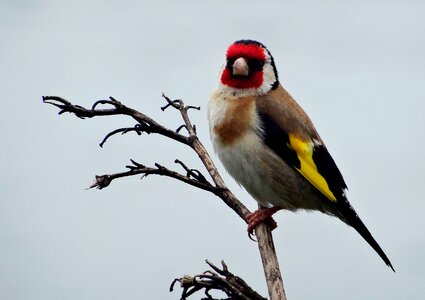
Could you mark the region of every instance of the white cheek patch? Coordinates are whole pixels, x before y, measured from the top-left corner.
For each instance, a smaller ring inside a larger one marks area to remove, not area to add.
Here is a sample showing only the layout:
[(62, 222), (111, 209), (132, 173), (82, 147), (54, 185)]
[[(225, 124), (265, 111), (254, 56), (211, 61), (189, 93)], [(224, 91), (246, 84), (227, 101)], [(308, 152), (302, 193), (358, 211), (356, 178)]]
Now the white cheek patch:
[(257, 89), (260, 89), (263, 93), (263, 95), (270, 91), (273, 85), (276, 81), (277, 80), (276, 78), (274, 69), (269, 58), (268, 58), (264, 66), (263, 71), (263, 81), (262, 85)]

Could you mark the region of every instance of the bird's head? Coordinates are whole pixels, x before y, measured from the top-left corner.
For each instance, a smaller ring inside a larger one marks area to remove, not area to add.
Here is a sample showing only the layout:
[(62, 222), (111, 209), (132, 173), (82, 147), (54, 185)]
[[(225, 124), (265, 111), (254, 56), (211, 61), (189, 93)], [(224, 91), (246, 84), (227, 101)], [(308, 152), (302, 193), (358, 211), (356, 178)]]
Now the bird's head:
[(239, 40), (230, 45), (226, 54), (226, 63), (222, 71), (220, 81), (223, 89), (235, 95), (239, 95), (243, 96), (250, 95), (263, 95), (276, 88), (278, 84), (278, 76), (273, 57), (266, 47), (262, 44), (256, 41), (250, 40)]

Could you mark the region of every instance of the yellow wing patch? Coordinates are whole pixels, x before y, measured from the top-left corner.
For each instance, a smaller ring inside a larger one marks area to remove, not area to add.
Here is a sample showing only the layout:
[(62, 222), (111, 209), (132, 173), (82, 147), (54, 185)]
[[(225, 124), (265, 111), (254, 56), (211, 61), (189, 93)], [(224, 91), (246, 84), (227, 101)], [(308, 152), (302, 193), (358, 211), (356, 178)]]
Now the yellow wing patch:
[(303, 176), (314, 186), (323, 194), (330, 200), (336, 202), (337, 200), (336, 198), (329, 188), (328, 184), (323, 176), (318, 172), (317, 167), (313, 159), (313, 153), (314, 145), (312, 141), (306, 142), (302, 140), (295, 135), (289, 134), (289, 139), (290, 147), (295, 151), (300, 162), (301, 167), (295, 169)]

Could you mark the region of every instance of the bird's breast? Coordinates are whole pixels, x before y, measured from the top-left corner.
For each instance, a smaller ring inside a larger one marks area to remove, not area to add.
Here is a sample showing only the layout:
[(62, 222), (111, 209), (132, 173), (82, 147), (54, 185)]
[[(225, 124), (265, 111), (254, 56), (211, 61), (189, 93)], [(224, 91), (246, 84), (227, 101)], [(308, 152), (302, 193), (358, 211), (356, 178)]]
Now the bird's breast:
[(259, 126), (260, 128), (256, 111), (256, 106), (255, 97), (222, 97), (213, 95), (210, 100), (209, 105), (209, 121), (211, 134), (216, 143), (217, 143), (224, 147), (232, 146), (237, 143), (249, 133), (255, 132)]

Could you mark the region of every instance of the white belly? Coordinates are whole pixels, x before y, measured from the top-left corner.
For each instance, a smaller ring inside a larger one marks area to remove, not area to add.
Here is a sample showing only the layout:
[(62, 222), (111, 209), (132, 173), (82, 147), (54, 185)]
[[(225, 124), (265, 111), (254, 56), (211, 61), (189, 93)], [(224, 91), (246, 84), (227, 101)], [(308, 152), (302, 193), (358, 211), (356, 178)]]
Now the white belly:
[(273, 190), (270, 185), (270, 182), (264, 168), (264, 157), (258, 152), (261, 152), (262, 142), (256, 133), (253, 132), (248, 134), (236, 144), (230, 147), (223, 147), (217, 143), (213, 143), (215, 151), (226, 169), (233, 178), (248, 191), (255, 200), (266, 206), (272, 205), (282, 205), (280, 198)]

